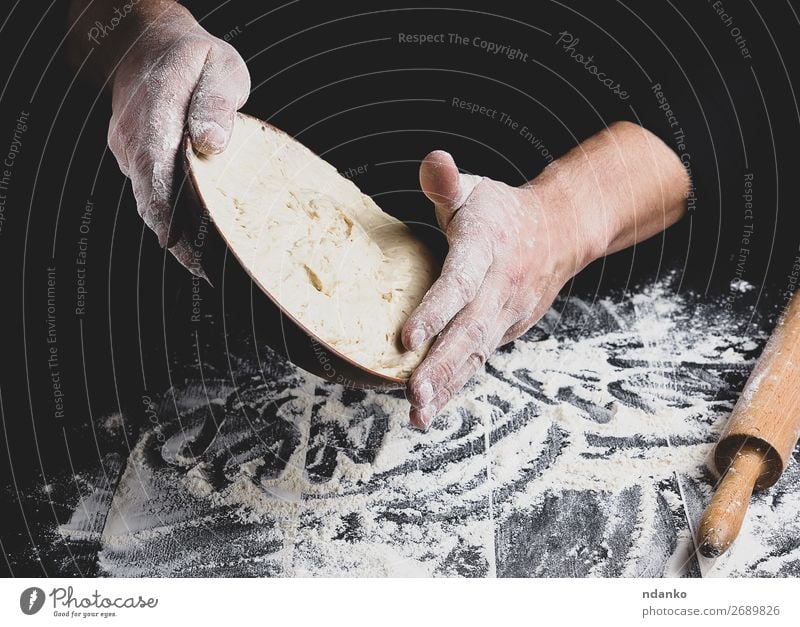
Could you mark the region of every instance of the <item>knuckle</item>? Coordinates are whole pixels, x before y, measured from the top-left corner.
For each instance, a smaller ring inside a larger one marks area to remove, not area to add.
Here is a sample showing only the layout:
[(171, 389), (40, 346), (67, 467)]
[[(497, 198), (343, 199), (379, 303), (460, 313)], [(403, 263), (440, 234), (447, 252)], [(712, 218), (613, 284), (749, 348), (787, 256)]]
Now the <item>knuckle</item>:
[(140, 177), (147, 177), (153, 170), (155, 161), (154, 156), (147, 149), (133, 149), (133, 157), (130, 162), (134, 170), (138, 175)]
[(196, 70), (204, 63), (213, 47), (208, 37), (197, 34), (190, 34), (179, 39), (171, 45), (161, 60), (161, 66), (169, 70), (178, 73), (186, 70), (187, 61), (191, 68)]
[(430, 314), (424, 324), (424, 325), (428, 334), (441, 331), (446, 326), (449, 321), (449, 319), (443, 310), (437, 309)]
[(504, 307), (502, 316), (504, 320), (508, 321), (510, 323), (515, 323), (523, 319), (529, 318), (533, 312), (532, 308), (523, 303), (515, 301), (513, 298), (507, 302)]
[(436, 404), (438, 408), (440, 408), (447, 404), (453, 397), (457, 391), (455, 384), (451, 382), (448, 382), (441, 391), (438, 396), (436, 400)]
[(437, 308), (431, 306), (426, 303), (422, 303), (414, 313), (409, 318), (406, 324), (407, 328), (416, 327), (421, 327), (427, 333), (432, 333), (441, 329), (442, 321), (442, 316)]
[(482, 367), (486, 360), (485, 354), (481, 352), (472, 353), (461, 369), (460, 376), (449, 380), (437, 397), (437, 405), (443, 406), (452, 399), (478, 369)]
[(213, 84), (220, 85), (218, 89), (207, 93), (202, 90), (196, 91), (195, 96), (196, 104), (213, 111), (233, 112), (244, 104), (249, 93), (251, 84), (249, 71), (245, 62), (235, 48), (226, 42), (220, 40), (215, 42), (207, 57), (203, 72), (204, 78)]
[(454, 372), (452, 364), (448, 361), (444, 360), (432, 367), (428, 378), (432, 382), (435, 389), (440, 389), (446, 387), (452, 379)]
[(450, 242), (460, 242), (469, 241), (471, 245), (473, 239), (480, 239), (479, 236), (482, 222), (477, 215), (473, 206), (462, 206), (455, 214), (449, 222), (446, 233)]
[(150, 166), (146, 161), (146, 157), (151, 150), (147, 147), (150, 143), (147, 139), (137, 136), (137, 132), (126, 132), (119, 137), (121, 151), (125, 156), (127, 161), (132, 167), (136, 167), (137, 163), (143, 166)]
[(484, 346), (488, 340), (489, 334), (489, 328), (488, 324), (484, 319), (478, 318), (472, 318), (465, 323), (464, 328), (467, 336), (472, 345), (477, 346)]
[(171, 171), (169, 167), (154, 161), (152, 156), (143, 151), (136, 153), (132, 163), (131, 180), (139, 214), (143, 218), (151, 225), (156, 221), (163, 220), (171, 214), (170, 196), (171, 184)]
[(229, 44), (225, 43), (227, 52), (226, 57), (226, 64), (229, 70), (229, 74), (233, 77), (234, 80), (242, 84), (249, 92), (250, 84), (250, 76), (249, 71), (245, 62), (239, 53)]
[(459, 297), (462, 302), (467, 303), (472, 301), (476, 296), (478, 287), (477, 282), (467, 272), (454, 272), (451, 276), (451, 281), (454, 291)]
[(469, 360), (469, 363), (473, 372), (484, 365), (488, 358), (488, 350), (484, 347), (482, 347), (472, 353)]
[(232, 67), (236, 65), (244, 63), (236, 48), (228, 42), (221, 39), (214, 39), (212, 55), (221, 59)]
[(129, 161), (129, 156), (134, 153), (134, 149), (138, 146), (133, 129), (129, 115), (120, 116), (113, 114), (109, 124), (107, 134), (107, 142), (112, 154), (120, 160)]
[(194, 101), (197, 108), (202, 110), (194, 113), (194, 116), (211, 113), (229, 113), (236, 109), (236, 100), (232, 93), (221, 91), (206, 91), (201, 89), (195, 92)]
[(110, 123), (107, 134), (107, 142), (110, 149), (115, 156), (119, 157), (120, 148), (122, 147), (123, 143), (120, 138), (120, 131), (118, 123), (113, 117)]

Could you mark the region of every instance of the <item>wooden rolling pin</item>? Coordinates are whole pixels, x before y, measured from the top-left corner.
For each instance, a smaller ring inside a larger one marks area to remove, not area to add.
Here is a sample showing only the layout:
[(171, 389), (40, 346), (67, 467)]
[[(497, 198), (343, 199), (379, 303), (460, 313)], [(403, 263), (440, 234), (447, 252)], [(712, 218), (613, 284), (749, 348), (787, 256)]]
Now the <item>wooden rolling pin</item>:
[(794, 295), (766, 345), (734, 409), (715, 451), (715, 464), (722, 477), (719, 486), (701, 520), (699, 530), (699, 550), (705, 557), (715, 557), (727, 550), (740, 531), (753, 491), (769, 488), (778, 480), (789, 460), (800, 434), (800, 289)]

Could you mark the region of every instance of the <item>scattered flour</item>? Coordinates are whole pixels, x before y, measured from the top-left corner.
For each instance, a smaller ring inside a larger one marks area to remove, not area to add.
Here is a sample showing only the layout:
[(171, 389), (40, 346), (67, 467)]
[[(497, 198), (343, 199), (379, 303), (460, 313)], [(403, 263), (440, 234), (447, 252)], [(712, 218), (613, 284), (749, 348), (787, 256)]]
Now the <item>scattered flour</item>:
[[(153, 436), (143, 438), (130, 458), (105, 528), (100, 563), (105, 573), (118, 576), (232, 574), (344, 576), (496, 575), (631, 576), (686, 574), (691, 567), (691, 539), (685, 518), (697, 519), (715, 481), (708, 457), (766, 334), (736, 319), (728, 302), (711, 307), (671, 292), (672, 281), (666, 280), (628, 299), (590, 303), (576, 298), (560, 299), (535, 329), (497, 354), (424, 434), (407, 426), (407, 402), (398, 395), (346, 390), (281, 364), (277, 356), (263, 377), (237, 375), (225, 404), (225, 419), (213, 441), (182, 465), (164, 463)], [(773, 550), (781, 532), (768, 497), (756, 502), (743, 534), (726, 559), (713, 566), (718, 574), (781, 573), (792, 560)], [(800, 499), (795, 491), (780, 507), (782, 515), (796, 517)]]

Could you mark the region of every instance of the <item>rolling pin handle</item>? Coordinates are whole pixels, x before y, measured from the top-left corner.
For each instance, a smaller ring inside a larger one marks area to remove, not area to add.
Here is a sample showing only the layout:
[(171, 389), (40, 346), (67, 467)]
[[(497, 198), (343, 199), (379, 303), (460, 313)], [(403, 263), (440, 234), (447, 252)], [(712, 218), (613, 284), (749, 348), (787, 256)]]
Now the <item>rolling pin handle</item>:
[(735, 459), (723, 476), (719, 486), (703, 516), (700, 523), (700, 553), (706, 557), (712, 558), (717, 557), (729, 548), (741, 529), (753, 490), (763, 469), (764, 456), (762, 451), (757, 448), (744, 448), (737, 454)]

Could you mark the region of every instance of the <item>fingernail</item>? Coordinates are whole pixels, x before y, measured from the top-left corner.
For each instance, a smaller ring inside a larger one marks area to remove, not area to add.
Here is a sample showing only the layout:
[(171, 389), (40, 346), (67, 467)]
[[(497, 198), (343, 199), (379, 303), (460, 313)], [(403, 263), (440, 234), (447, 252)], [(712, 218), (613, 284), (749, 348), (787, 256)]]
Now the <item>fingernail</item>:
[(432, 421), (435, 416), (435, 408), (431, 405), (427, 405), (419, 410), (419, 416), (421, 421), (424, 425), (426, 430), (429, 427)]
[(222, 150), (227, 139), (227, 133), (223, 127), (216, 121), (196, 121), (194, 127), (195, 135), (198, 139), (199, 146), (194, 147), (204, 152), (218, 152)]
[(416, 328), (410, 333), (409, 338), (410, 350), (416, 350), (419, 346), (423, 344), (426, 338), (425, 333), (422, 329)]
[(434, 397), (434, 392), (433, 387), (430, 381), (424, 381), (419, 388), (418, 394), (420, 403), (424, 406), (427, 406)]
[(421, 408), (412, 408), (410, 414), (411, 424), (417, 428), (427, 432), (432, 422), (436, 415), (436, 408), (432, 405), (427, 405)]
[(208, 129), (206, 137), (206, 140), (210, 147), (213, 147), (214, 149), (221, 150), (225, 143), (227, 135), (222, 126), (215, 122), (213, 122), (208, 125)]

